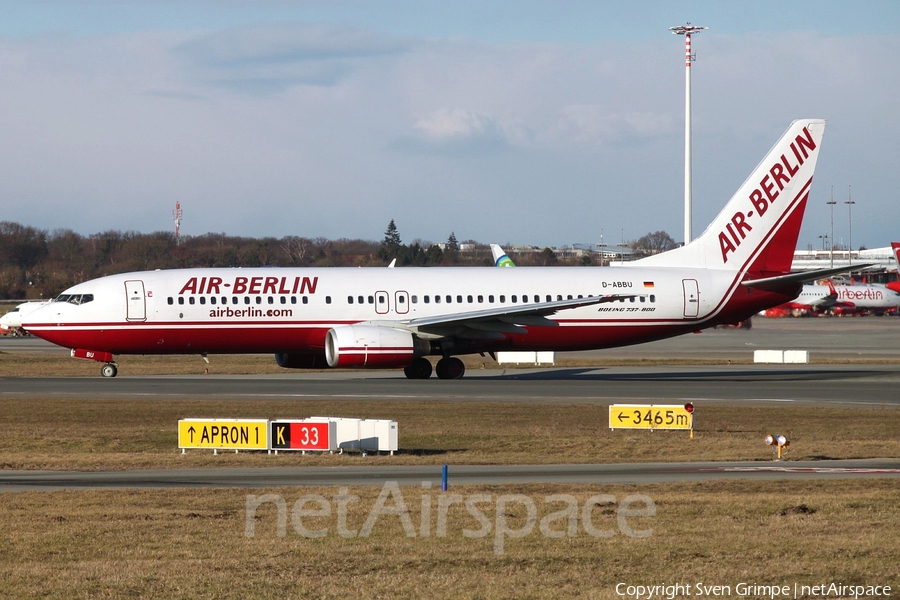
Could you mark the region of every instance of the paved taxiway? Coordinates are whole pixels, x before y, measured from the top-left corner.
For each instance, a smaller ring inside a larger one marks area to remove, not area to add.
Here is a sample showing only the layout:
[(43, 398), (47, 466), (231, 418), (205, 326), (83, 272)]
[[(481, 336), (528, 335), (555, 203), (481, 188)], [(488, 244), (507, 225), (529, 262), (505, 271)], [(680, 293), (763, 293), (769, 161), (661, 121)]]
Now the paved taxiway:
[[(285, 400), (311, 398), (428, 401), (486, 401), (528, 403), (587, 403), (634, 402), (679, 403), (686, 401), (734, 404), (800, 403), (807, 405), (900, 406), (900, 364), (877, 364), (900, 359), (900, 317), (860, 319), (755, 319), (753, 330), (715, 330), (634, 347), (560, 356), (564, 358), (720, 358), (748, 360), (755, 349), (806, 349), (813, 358), (852, 361), (866, 360), (866, 364), (601, 367), (470, 370), (461, 381), (408, 381), (398, 371), (302, 372), (255, 376), (175, 376), (98, 378), (13, 377), (4, 372), (0, 378), (0, 397), (80, 397), (117, 398), (128, 401), (152, 398), (255, 399), (268, 398)], [(592, 465), (451, 466), (452, 483), (639, 483), (737, 478), (764, 479), (803, 477), (900, 477), (900, 460), (762, 463), (689, 463)], [(435, 467), (342, 467), (324, 468), (209, 469), (97, 473), (0, 471), (0, 490), (120, 487), (257, 487), (291, 485), (379, 485), (389, 480), (411, 485), (440, 481)], [(0, 352), (65, 352), (35, 339), (0, 339)]]
[[(647, 463), (601, 465), (462, 465), (449, 467), (449, 485), (475, 484), (486, 485), (539, 483), (544, 484), (636, 484), (737, 479), (765, 480), (782, 479), (885, 477), (900, 478), (900, 460), (857, 460), (777, 462)], [(437, 466), (366, 467), (310, 467), (240, 468), (90, 472), (0, 471), (0, 491), (87, 489), (205, 487), (269, 487), (325, 485), (382, 485), (390, 480), (410, 487), (428, 482), (437, 490), (441, 483), (441, 469)]]
[(489, 370), (469, 372), (462, 381), (431, 380), (410, 382), (397, 372), (357, 371), (241, 376), (218, 375), (133, 377), (121, 376), (114, 379), (75, 377), (2, 378), (0, 397), (28, 397), (117, 398), (123, 400), (178, 398), (223, 400), (282, 399), (383, 400), (485, 402), (513, 402), (525, 404), (639, 402), (671, 403), (696, 402), (753, 405), (785, 402), (821, 405), (900, 405), (900, 365), (824, 366), (782, 366), (745, 365), (741, 366), (681, 366)]

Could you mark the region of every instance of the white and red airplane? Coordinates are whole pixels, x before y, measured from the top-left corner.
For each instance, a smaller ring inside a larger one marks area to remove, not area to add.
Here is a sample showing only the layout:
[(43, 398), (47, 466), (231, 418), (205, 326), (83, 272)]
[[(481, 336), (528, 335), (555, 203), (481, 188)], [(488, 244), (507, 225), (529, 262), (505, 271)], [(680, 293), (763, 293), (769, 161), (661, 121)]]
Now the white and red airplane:
[(19, 304), (5, 314), (0, 319), (0, 334), (7, 335), (5, 334), (19, 335), (23, 334), (22, 325), (25, 317), (31, 312), (45, 305), (50, 301), (30, 301)]
[(825, 277), (847, 269), (789, 273), (824, 131), (824, 120), (795, 120), (702, 235), (685, 246), (619, 267), (476, 268), (256, 268), (163, 270), (112, 275), (72, 286), (47, 306), (32, 313), (24, 326), (35, 335), (72, 350), (73, 356), (101, 361), (102, 376), (116, 375), (115, 354), (274, 353), (278, 365), (289, 368), (334, 367), (404, 368), (408, 378), (429, 378), (433, 368), (426, 356), (440, 356), (436, 369), (439, 379), (461, 378), (465, 369), (458, 355), (506, 350), (571, 351), (614, 347), (657, 340), (740, 320), (798, 296), (803, 282)]
[(900, 293), (882, 284), (867, 284), (835, 285), (829, 282), (825, 285), (804, 285), (800, 294), (795, 300), (764, 311), (765, 316), (798, 316), (819, 313), (846, 314), (885, 314), (897, 311), (900, 306)]

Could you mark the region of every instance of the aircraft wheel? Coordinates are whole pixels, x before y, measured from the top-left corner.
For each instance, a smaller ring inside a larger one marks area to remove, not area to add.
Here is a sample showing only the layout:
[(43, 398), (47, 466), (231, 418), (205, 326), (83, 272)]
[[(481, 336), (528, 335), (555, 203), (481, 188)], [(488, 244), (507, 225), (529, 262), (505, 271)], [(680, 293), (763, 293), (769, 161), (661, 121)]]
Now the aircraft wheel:
[(113, 364), (107, 363), (101, 367), (101, 376), (109, 378), (117, 376), (117, 367)]
[(411, 363), (404, 368), (404, 372), (407, 378), (412, 379), (428, 379), (432, 373), (432, 366), (430, 361), (423, 357), (418, 357)]
[(436, 372), (440, 379), (461, 379), (465, 372), (465, 367), (462, 361), (455, 357), (447, 357), (441, 359), (437, 364)]

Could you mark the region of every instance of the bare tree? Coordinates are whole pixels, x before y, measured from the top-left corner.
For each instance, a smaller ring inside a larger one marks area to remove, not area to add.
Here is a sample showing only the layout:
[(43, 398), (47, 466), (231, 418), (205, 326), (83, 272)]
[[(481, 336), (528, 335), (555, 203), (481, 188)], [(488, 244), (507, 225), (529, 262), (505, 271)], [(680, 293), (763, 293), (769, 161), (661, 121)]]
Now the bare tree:
[(644, 235), (635, 242), (635, 250), (646, 255), (652, 255), (676, 248), (677, 244), (669, 234), (664, 231), (657, 231)]

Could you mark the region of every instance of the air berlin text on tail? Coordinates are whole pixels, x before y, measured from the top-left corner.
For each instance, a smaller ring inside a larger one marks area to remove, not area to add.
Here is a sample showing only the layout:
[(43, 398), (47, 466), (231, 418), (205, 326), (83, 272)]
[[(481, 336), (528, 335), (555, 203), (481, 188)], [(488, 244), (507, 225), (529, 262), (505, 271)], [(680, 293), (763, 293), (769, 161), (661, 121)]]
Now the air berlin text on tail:
[(802, 135), (798, 135), (790, 145), (793, 156), (793, 160), (785, 154), (769, 168), (767, 173), (760, 181), (758, 187), (751, 192), (749, 196), (753, 209), (746, 212), (737, 211), (726, 225), (726, 231), (721, 231), (718, 236), (724, 264), (728, 262), (730, 252), (735, 252), (746, 237), (746, 232), (752, 231), (752, 226), (746, 221), (755, 214), (761, 217), (776, 200), (780, 194), (817, 147), (808, 128), (804, 127)]

